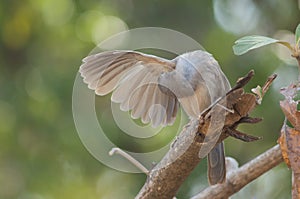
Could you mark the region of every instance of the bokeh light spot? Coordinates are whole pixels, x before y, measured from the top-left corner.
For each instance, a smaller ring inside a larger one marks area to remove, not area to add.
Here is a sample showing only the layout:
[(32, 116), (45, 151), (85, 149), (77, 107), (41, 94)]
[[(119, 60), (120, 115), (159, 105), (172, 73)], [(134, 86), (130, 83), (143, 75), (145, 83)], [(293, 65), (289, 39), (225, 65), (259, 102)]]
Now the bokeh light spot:
[(18, 49), (24, 46), (27, 42), (29, 38), (31, 30), (31, 16), (27, 11), (26, 9), (20, 9), (14, 14), (10, 20), (5, 21), (5, 22), (2, 27), (3, 27), (2, 37), (4, 42), (9, 48), (14, 49)]
[(16, 116), (14, 108), (9, 103), (2, 101), (0, 101), (0, 134), (3, 135), (2, 133), (5, 132), (7, 133), (12, 131), (15, 125), (16, 121)]
[(17, 167), (9, 161), (3, 162), (3, 160), (0, 162), (2, 162), (0, 166), (0, 185), (1, 183), (0, 190), (0, 198), (16, 198), (23, 189), (25, 184), (23, 175)]
[(128, 30), (128, 28), (125, 22), (119, 18), (114, 16), (104, 16), (98, 20), (93, 28), (93, 33), (92, 31), (93, 39), (94, 43), (97, 44), (101, 42), (107, 38), (111, 36), (120, 32)]
[(216, 20), (219, 25), (226, 31), (236, 34), (244, 34), (254, 29), (258, 23), (260, 15), (259, 17), (259, 11), (254, 3), (250, 0), (214, 0), (213, 2), (214, 14)]
[(47, 89), (46, 89), (41, 75), (38, 69), (33, 69), (28, 75), (25, 84), (25, 88), (29, 96), (38, 101), (45, 101), (47, 97)]
[[(276, 56), (287, 64), (292, 65), (297, 65), (297, 60), (292, 57), (291, 56), (291, 51), (284, 46), (280, 45), (274, 45), (274, 48), (272, 48), (273, 52), (277, 55)], [(279, 30), (281, 31), (277, 31), (273, 37), (273, 38), (277, 38), (276, 39), (288, 42), (293, 46), (295, 46), (295, 37), (294, 33), (291, 32), (286, 30)]]
[(79, 38), (84, 41), (93, 42), (97, 45), (98, 44), (102, 41), (115, 34), (128, 30), (127, 24), (122, 20), (119, 18), (115, 16), (107, 16), (100, 12), (96, 11), (88, 11), (84, 13), (78, 18), (76, 25), (76, 33)]
[(76, 31), (77, 37), (83, 41), (92, 42), (92, 30), (96, 23), (103, 15), (101, 12), (97, 11), (87, 11), (83, 13), (82, 13), (77, 20), (76, 25)]
[(41, 7), (43, 18), (46, 24), (50, 26), (60, 26), (65, 24), (70, 20), (73, 15), (75, 8), (74, 4), (72, 0), (43, 0), (40, 5)]

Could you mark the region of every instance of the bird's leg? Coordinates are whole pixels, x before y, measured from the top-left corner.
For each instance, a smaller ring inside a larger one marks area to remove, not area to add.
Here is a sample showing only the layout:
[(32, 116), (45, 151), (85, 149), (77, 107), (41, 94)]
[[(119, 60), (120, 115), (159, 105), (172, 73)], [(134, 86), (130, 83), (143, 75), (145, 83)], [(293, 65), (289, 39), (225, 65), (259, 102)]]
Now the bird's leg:
[(241, 140), (245, 142), (250, 142), (255, 141), (263, 138), (255, 136), (254, 136), (243, 133), (237, 130), (232, 128), (227, 128), (225, 132), (227, 135), (235, 138)]
[(250, 117), (246, 116), (248, 117), (242, 117), (238, 122), (238, 124), (244, 123), (253, 124), (257, 123), (262, 121), (262, 118), (254, 118)]
[(239, 124), (243, 123), (254, 124), (259, 122), (263, 120), (260, 118), (254, 118), (246, 116), (247, 117), (243, 117), (233, 125), (229, 127), (227, 127), (225, 131), (225, 135), (230, 136), (243, 141), (246, 142), (250, 142), (255, 141), (261, 139), (261, 137), (258, 137), (246, 134), (246, 133), (241, 132), (235, 129), (237, 128)]

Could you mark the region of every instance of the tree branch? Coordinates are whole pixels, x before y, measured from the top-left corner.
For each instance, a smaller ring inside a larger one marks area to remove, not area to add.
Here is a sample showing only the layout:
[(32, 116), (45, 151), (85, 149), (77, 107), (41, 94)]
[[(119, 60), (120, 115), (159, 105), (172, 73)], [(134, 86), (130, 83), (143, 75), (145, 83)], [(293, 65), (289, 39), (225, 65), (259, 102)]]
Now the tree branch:
[(237, 192), (241, 189), (246, 185), (264, 173), (281, 163), (283, 160), (279, 144), (272, 148), (257, 157), (244, 165), (243, 166), (228, 173), (226, 180), (223, 184), (219, 184), (208, 187), (197, 195), (190, 199), (202, 199), (211, 198), (218, 199), (227, 198)]
[(138, 161), (131, 156), (127, 153), (121, 149), (119, 148), (113, 148), (109, 151), (109, 155), (111, 156), (115, 154), (118, 154), (122, 156), (128, 160), (130, 162), (148, 176), (149, 172), (147, 168)]
[[(230, 129), (235, 129), (239, 123), (244, 118), (249, 118), (248, 113), (253, 110), (257, 103), (257, 96), (247, 93), (245, 93), (242, 87), (247, 84), (254, 74), (251, 70), (245, 77), (239, 79), (235, 87), (224, 96), (202, 113), (199, 119), (192, 119), (184, 128), (172, 145), (168, 153), (164, 157), (150, 172), (144, 185), (136, 197), (140, 199), (157, 199), (155, 198), (166, 199), (173, 198), (184, 181), (201, 160), (199, 157), (199, 153), (200, 149), (208, 152), (216, 143), (216, 139), (220, 142), (231, 135), (226, 132)], [(276, 76), (272, 76), (268, 80), (265, 85), (268, 84), (274, 80)], [(223, 107), (234, 111), (227, 111)], [(219, 136), (220, 129), (222, 134)], [(214, 116), (222, 116), (220, 117), (212, 117)]]

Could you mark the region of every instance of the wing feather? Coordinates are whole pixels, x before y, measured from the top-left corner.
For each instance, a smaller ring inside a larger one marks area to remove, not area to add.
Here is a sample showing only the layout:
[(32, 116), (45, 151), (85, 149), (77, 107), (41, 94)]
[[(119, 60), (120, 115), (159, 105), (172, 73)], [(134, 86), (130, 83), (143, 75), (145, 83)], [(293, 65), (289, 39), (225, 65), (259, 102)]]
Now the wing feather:
[(144, 113), (143, 113), (141, 118), (143, 123), (148, 123), (150, 122), (150, 118), (148, 114), (149, 110), (151, 106), (152, 104), (153, 106), (153, 99), (152, 101), (153, 97), (152, 96), (154, 95), (155, 91), (155, 89), (158, 87), (154, 84), (150, 84), (149, 86), (147, 95), (145, 103), (145, 109)]
[[(137, 93), (135, 91), (144, 78), (145, 70), (142, 69), (144, 68), (141, 68), (138, 73), (135, 74), (135, 76), (130, 75), (130, 77), (126, 79), (128, 80), (123, 82), (122, 83), (118, 88), (114, 91), (112, 97), (112, 101), (119, 101), (120, 104), (121, 102), (121, 109), (125, 111), (131, 110), (133, 108), (134, 104), (132, 104), (135, 98), (135, 96), (133, 96)], [(137, 102), (141, 99), (136, 99), (138, 100)]]
[(140, 103), (137, 103), (137, 105), (132, 111), (131, 116), (136, 119), (137, 118), (139, 118), (143, 116), (147, 109), (149, 109), (149, 105), (148, 107), (147, 102), (149, 98), (152, 94), (153, 93), (149, 92), (151, 87), (154, 84), (150, 82), (154, 81), (149, 78), (149, 77), (145, 80), (151, 83), (146, 84), (142, 85), (139, 88), (138, 87), (136, 92), (139, 92), (140, 98)]
[(168, 105), (166, 111), (166, 122), (169, 124), (173, 124), (175, 120), (176, 116), (176, 114), (174, 117), (173, 112), (177, 112), (178, 106), (177, 99), (173, 97), (169, 96), (168, 95), (169, 100), (168, 98)]
[(132, 110), (132, 118), (141, 118), (144, 123), (152, 122), (152, 126), (165, 125), (171, 125), (175, 120), (178, 107), (178, 101), (174, 96), (170, 96), (162, 92), (158, 86), (158, 77), (164, 72), (169, 72), (175, 70), (175, 62), (161, 58), (132, 51), (110, 51), (88, 56), (83, 59), (83, 63), (79, 69), (85, 83), (87, 83), (89, 88), (95, 90), (96, 94), (103, 96), (113, 91), (112, 101), (120, 103), (120, 108), (125, 111)]
[(153, 110), (154, 114), (154, 118), (153, 116), (151, 117), (152, 121), (154, 127), (157, 127), (160, 123), (160, 121), (164, 121), (165, 110), (164, 103), (164, 95), (163, 93), (162, 95), (160, 90), (157, 91), (157, 96), (156, 96), (153, 108), (149, 110)]

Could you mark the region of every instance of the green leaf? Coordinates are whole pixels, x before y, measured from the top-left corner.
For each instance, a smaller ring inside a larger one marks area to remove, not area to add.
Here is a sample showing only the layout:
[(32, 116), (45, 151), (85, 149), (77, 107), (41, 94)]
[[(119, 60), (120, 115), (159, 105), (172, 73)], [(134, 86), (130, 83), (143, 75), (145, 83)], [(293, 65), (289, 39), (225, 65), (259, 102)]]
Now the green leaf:
[(300, 24), (298, 24), (298, 25), (295, 32), (296, 43), (300, 42), (299, 41), (300, 35)]
[(248, 36), (238, 39), (233, 47), (234, 54), (239, 55), (241, 55), (251, 50), (274, 43), (280, 42), (280, 41), (275, 39), (263, 36), (260, 36), (255, 35), (251, 36)]

